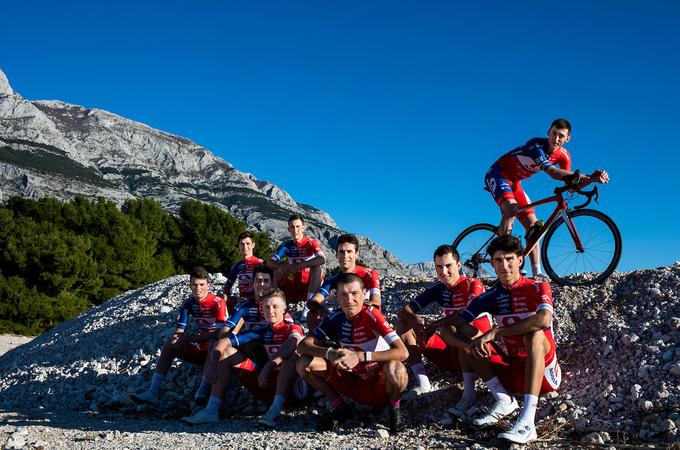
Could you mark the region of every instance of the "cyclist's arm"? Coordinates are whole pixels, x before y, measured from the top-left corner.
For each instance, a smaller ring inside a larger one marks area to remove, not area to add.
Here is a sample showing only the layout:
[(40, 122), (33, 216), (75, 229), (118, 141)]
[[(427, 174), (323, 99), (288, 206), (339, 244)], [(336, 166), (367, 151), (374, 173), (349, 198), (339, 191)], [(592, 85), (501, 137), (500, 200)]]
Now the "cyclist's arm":
[(379, 293), (371, 293), (368, 300), (366, 301), (366, 305), (369, 306), (374, 306), (380, 308), (381, 306), (381, 294)]
[(322, 252), (318, 252), (315, 256), (307, 260), (295, 263), (290, 263), (289, 265), (291, 272), (296, 272), (304, 268), (311, 267), (320, 266), (325, 264), (325, 254)]
[(491, 330), (484, 334), (484, 341), (488, 342), (498, 337), (509, 336), (522, 336), (532, 332), (544, 330), (549, 327), (552, 319), (552, 312), (547, 309), (542, 309), (533, 315), (503, 328), (494, 327)]
[(409, 304), (407, 304), (401, 308), (401, 309), (398, 313), (398, 318), (408, 324), (412, 326), (418, 322), (418, 316), (413, 310)]

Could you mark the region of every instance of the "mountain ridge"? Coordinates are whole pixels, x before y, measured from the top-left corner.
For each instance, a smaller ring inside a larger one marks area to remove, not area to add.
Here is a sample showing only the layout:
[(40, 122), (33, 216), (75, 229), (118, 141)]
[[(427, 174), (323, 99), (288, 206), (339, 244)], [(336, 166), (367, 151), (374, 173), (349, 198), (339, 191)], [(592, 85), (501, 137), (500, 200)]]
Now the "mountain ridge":
[[(127, 199), (149, 197), (155, 198), (166, 210), (176, 213), (183, 201), (196, 199), (214, 204), (227, 211), (256, 230), (268, 232), (277, 243), (288, 237), (286, 218), (295, 213), (302, 215), (308, 224), (308, 235), (319, 240), (328, 255), (333, 253), (335, 238), (343, 232), (328, 213), (313, 206), (298, 203), (283, 189), (250, 173), (241, 172), (225, 160), (214, 155), (210, 150), (183, 137), (162, 131), (104, 110), (71, 104), (58, 100), (27, 100), (13, 90), (5, 74), (0, 71), (0, 202), (14, 195), (31, 198), (53, 197), (64, 201), (78, 194), (89, 198), (104, 197), (120, 205)], [(365, 237), (360, 237), (361, 259), (385, 275), (404, 275), (408, 273), (403, 262), (390, 252)], [(329, 269), (337, 265), (333, 256), (326, 259)]]

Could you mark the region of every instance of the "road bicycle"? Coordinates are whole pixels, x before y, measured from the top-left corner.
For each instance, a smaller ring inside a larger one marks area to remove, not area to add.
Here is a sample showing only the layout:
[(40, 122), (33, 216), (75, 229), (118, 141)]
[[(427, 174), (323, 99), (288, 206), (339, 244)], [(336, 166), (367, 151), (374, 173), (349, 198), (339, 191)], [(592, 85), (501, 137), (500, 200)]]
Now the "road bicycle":
[[(548, 277), (559, 285), (580, 286), (599, 284), (608, 278), (615, 270), (620, 260), (622, 249), (622, 239), (618, 227), (610, 217), (599, 211), (585, 208), (593, 199), (597, 203), (599, 194), (597, 185), (587, 192), (577, 187), (574, 180), (578, 180), (578, 170), (571, 176), (565, 177), (565, 186), (555, 188), (553, 196), (532, 203), (520, 209), (520, 213), (534, 207), (553, 202), (557, 205), (544, 226), (534, 226), (527, 234), (526, 243), (523, 253), (525, 259), (534, 247), (543, 239), (540, 249), (541, 262)], [(491, 264), (491, 259), (486, 253), (486, 248), (493, 238), (497, 236), (497, 226), (486, 223), (469, 226), (457, 236), (452, 245), (459, 252), (464, 274), (470, 276), (485, 279), (495, 278), (495, 273)], [(568, 191), (586, 196), (587, 202), (569, 209), (563, 194)]]

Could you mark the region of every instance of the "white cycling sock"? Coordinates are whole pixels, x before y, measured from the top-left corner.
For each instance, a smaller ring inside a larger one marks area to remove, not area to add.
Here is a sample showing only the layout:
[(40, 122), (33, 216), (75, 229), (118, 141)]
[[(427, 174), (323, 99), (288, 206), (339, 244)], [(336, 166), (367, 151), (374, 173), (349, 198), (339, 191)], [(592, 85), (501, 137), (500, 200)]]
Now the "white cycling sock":
[(219, 397), (215, 396), (211, 396), (205, 408), (206, 412), (210, 414), (218, 414), (220, 405), (222, 400)]
[(506, 404), (512, 402), (512, 398), (507, 392), (500, 382), (497, 377), (493, 377), (485, 382), (487, 386), (496, 400)]
[(519, 416), (518, 421), (519, 422), (530, 424), (534, 424), (538, 401), (538, 397), (530, 394), (525, 394), (523, 407)]
[(465, 399), (472, 399), (476, 398), (475, 387), (475, 382), (477, 377), (476, 373), (472, 372), (463, 372), (464, 388), (462, 397)]
[(534, 277), (542, 274), (540, 263), (536, 263), (538, 264), (531, 264), (532, 272), (532, 273)]
[(423, 363), (421, 362), (410, 366), (410, 369), (414, 376), (416, 380), (418, 386), (427, 390), (431, 389), (431, 384)]
[(151, 384), (149, 388), (149, 392), (150, 392), (156, 396), (158, 396), (159, 395), (161, 386), (165, 378), (165, 376), (166, 375), (155, 372), (154, 373), (152, 377)]

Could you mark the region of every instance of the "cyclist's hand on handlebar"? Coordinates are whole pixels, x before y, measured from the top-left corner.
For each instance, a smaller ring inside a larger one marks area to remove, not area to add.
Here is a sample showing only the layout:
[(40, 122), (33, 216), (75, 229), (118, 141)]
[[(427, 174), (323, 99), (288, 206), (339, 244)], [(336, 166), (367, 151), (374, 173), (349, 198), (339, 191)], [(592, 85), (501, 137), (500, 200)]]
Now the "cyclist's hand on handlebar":
[(599, 169), (595, 171), (594, 171), (592, 175), (589, 176), (590, 181), (593, 182), (604, 183), (608, 183), (609, 179), (609, 175), (608, 174), (605, 170)]

